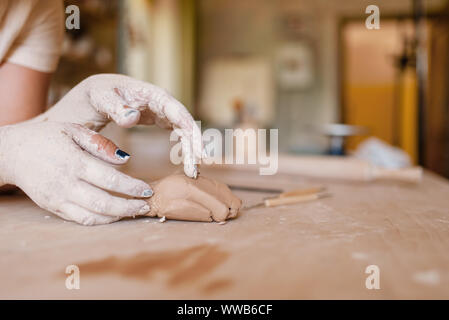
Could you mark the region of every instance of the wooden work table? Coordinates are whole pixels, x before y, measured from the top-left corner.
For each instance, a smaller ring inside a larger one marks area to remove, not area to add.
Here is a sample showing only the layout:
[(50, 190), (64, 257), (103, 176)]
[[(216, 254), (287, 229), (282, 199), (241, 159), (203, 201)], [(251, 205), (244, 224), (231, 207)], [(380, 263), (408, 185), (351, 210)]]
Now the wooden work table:
[[(65, 221), (39, 208), (24, 195), (0, 196), (0, 298), (57, 298), (68, 299), (121, 298), (144, 299), (236, 299), (247, 298), (278, 299), (353, 298), (368, 299), (449, 298), (449, 182), (433, 174), (426, 172), (422, 183), (417, 185), (384, 182), (366, 183), (315, 180), (281, 175), (266, 177), (243, 172), (203, 170), (202, 174), (215, 177), (226, 183), (250, 186), (290, 189), (308, 186), (326, 186), (333, 196), (311, 202), (276, 208), (259, 208), (242, 212), (238, 218), (225, 224), (170, 221), (163, 223), (154, 218), (142, 218), (121, 221), (110, 225), (87, 227)], [(80, 267), (81, 285), (80, 290), (68, 290), (65, 286), (67, 265), (76, 265)], [(370, 265), (378, 265), (380, 272), (380, 290), (367, 290), (365, 268)], [(244, 205), (254, 204), (268, 194), (236, 192), (243, 199)], [(159, 170), (153, 170), (157, 177), (164, 174)]]

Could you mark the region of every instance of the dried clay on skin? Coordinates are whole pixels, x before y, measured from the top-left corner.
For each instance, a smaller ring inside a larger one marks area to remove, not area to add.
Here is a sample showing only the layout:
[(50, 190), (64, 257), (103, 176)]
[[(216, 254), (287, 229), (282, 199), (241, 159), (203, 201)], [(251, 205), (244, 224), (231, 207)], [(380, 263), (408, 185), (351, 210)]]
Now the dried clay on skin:
[(163, 128), (172, 129), (180, 136), (182, 149), (185, 174), (190, 177), (196, 177), (198, 173), (196, 165), (202, 157), (201, 131), (190, 114), (184, 106), (163, 89), (154, 85), (124, 75), (114, 74), (98, 74), (85, 79), (66, 94), (58, 103), (43, 114), (30, 120), (30, 122), (52, 121), (76, 123), (98, 132), (108, 123), (110, 118), (121, 127), (131, 127), (137, 124), (143, 124), (150, 125), (155, 124)]

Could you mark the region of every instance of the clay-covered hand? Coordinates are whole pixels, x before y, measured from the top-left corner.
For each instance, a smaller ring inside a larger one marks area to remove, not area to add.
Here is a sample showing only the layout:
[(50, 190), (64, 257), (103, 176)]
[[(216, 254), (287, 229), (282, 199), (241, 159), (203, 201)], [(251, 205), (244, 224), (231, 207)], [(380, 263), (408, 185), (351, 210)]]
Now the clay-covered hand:
[(237, 216), (242, 203), (240, 199), (233, 195), (229, 188), (224, 184), (214, 180), (200, 176), (196, 180), (188, 178), (181, 174), (174, 174), (166, 177), (152, 184), (154, 192), (153, 197), (147, 200), (150, 204), (151, 210), (147, 215), (152, 216), (164, 217), (168, 219), (199, 221), (218, 221), (220, 222)]
[(124, 174), (107, 164), (123, 164), (128, 160), (129, 156), (118, 148), (109, 140), (93, 131), (76, 124), (52, 122), (41, 122), (39, 123), (23, 123), (0, 128), (0, 184), (12, 184), (19, 187), (39, 206), (65, 219), (86, 225), (103, 224), (112, 222), (124, 217), (146, 214), (150, 208), (146, 201), (142, 199), (128, 199), (118, 196), (114, 196), (103, 190), (108, 190), (132, 197), (149, 197), (152, 193), (151, 187), (144, 182), (130, 177)]
[(99, 74), (87, 78), (81, 82), (70, 91), (54, 106), (45, 113), (31, 121), (33, 122), (45, 120), (77, 123), (97, 132), (107, 124), (111, 119), (122, 127), (131, 127), (137, 124), (155, 124), (163, 128), (173, 129), (181, 139), (182, 150), (184, 158), (184, 170), (186, 175), (190, 177), (197, 177), (197, 168), (195, 164), (199, 163), (202, 153), (201, 133), (193, 118), (184, 106), (163, 89), (154, 85), (124, 75), (114, 74)]

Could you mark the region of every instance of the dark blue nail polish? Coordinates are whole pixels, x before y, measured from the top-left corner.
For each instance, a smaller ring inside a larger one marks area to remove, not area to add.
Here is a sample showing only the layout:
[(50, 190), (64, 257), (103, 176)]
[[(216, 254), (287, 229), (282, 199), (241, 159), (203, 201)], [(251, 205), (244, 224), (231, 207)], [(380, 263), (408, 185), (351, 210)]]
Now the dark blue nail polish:
[(125, 113), (125, 117), (128, 117), (137, 113), (137, 110), (129, 110), (129, 111)]
[(130, 157), (130, 155), (122, 150), (118, 149), (115, 151), (115, 155), (119, 158), (122, 159), (126, 159)]

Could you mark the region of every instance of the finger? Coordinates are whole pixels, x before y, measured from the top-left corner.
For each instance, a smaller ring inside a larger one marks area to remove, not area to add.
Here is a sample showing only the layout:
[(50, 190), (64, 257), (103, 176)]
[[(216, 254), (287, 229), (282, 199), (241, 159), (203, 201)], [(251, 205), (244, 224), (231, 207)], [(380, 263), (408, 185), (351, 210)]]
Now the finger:
[(85, 225), (93, 225), (106, 224), (118, 221), (121, 217), (114, 217), (97, 214), (75, 204), (71, 203), (63, 203), (58, 214), (64, 218), (64, 219), (74, 221), (80, 224)]
[(184, 199), (177, 199), (172, 201), (164, 208), (165, 209), (157, 214), (160, 217), (166, 216), (166, 219), (180, 220), (197, 221), (209, 222), (213, 221), (210, 210), (195, 202)]
[[(187, 176), (196, 179), (198, 175), (198, 168), (196, 164), (198, 163), (198, 162), (194, 156), (193, 153), (191, 140), (188, 137), (184, 136), (180, 136), (181, 138), (181, 142), (182, 152), (183, 158), (184, 172)], [(176, 133), (179, 135), (182, 134), (180, 130), (177, 129)]]
[(171, 129), (172, 127), (171, 123), (169, 122), (167, 118), (160, 118), (156, 117), (154, 121), (157, 126), (164, 129)]
[(92, 155), (100, 159), (112, 164), (123, 164), (127, 162), (130, 156), (130, 155), (125, 152), (117, 147), (112, 141), (101, 135), (80, 125), (76, 124), (72, 124), (66, 128), (70, 133), (72, 135), (72, 139), (83, 149), (88, 152)]
[(187, 116), (191, 119), (184, 119), (181, 123), (185, 128), (177, 127), (175, 125), (175, 130), (181, 140), (181, 144), (183, 156), (184, 170), (185, 174), (190, 177), (195, 178), (199, 175), (197, 164), (199, 164), (201, 160), (203, 152), (202, 140), (201, 136), (201, 132), (199, 128), (196, 124), (190, 114)]
[(134, 93), (138, 96), (146, 96), (148, 100), (148, 106), (155, 115), (158, 120), (155, 122), (166, 129), (170, 123), (171, 126), (181, 138), (182, 149), (184, 157), (184, 168), (187, 176), (196, 178), (197, 172), (195, 165), (199, 163), (202, 156), (202, 145), (201, 132), (199, 128), (196, 124), (193, 118), (184, 105), (174, 98), (164, 89), (154, 86), (148, 85), (148, 89)]
[(110, 194), (105, 191), (88, 184), (89, 183), (81, 182), (73, 188), (69, 198), (72, 202), (90, 211), (103, 215), (119, 217), (133, 217), (137, 215), (142, 215), (148, 212), (150, 208), (146, 201), (133, 199), (126, 199), (110, 195)]
[(156, 114), (157, 118), (156, 124), (167, 129), (169, 123), (181, 140), (181, 144), (184, 164), (184, 171), (186, 175), (193, 178), (197, 178), (198, 172), (197, 165), (200, 161), (203, 153), (201, 133), (193, 118), (184, 106), (178, 101), (163, 90), (158, 87), (152, 95), (149, 104), (151, 111)]
[[(184, 170), (186, 175), (195, 179), (198, 173), (196, 165), (200, 162), (202, 155), (202, 145), (201, 132), (191, 115), (187, 110), (184, 105), (174, 98), (165, 90), (161, 88), (135, 79), (127, 78), (124, 83), (114, 89), (115, 94), (120, 96), (122, 101), (136, 109), (144, 111), (143, 107), (147, 106), (154, 115), (155, 120), (151, 120), (151, 123), (155, 122), (162, 127), (166, 128), (169, 127), (177, 130), (178, 134), (181, 138), (183, 155), (184, 155)], [(143, 116), (142, 121), (148, 119)]]
[(119, 126), (127, 128), (131, 127), (135, 125), (139, 122), (140, 118), (140, 111), (136, 108), (131, 107), (122, 97), (120, 90), (118, 88), (112, 89), (108, 88), (106, 89), (98, 90), (92, 89), (89, 93), (90, 100), (91, 102), (97, 110), (105, 114), (113, 119)]
[(106, 190), (112, 191), (134, 197), (142, 197), (146, 198), (153, 195), (153, 190), (148, 184), (140, 180), (131, 177), (117, 170), (94, 159), (85, 159), (86, 166), (83, 170), (79, 172), (79, 178), (91, 184)]

